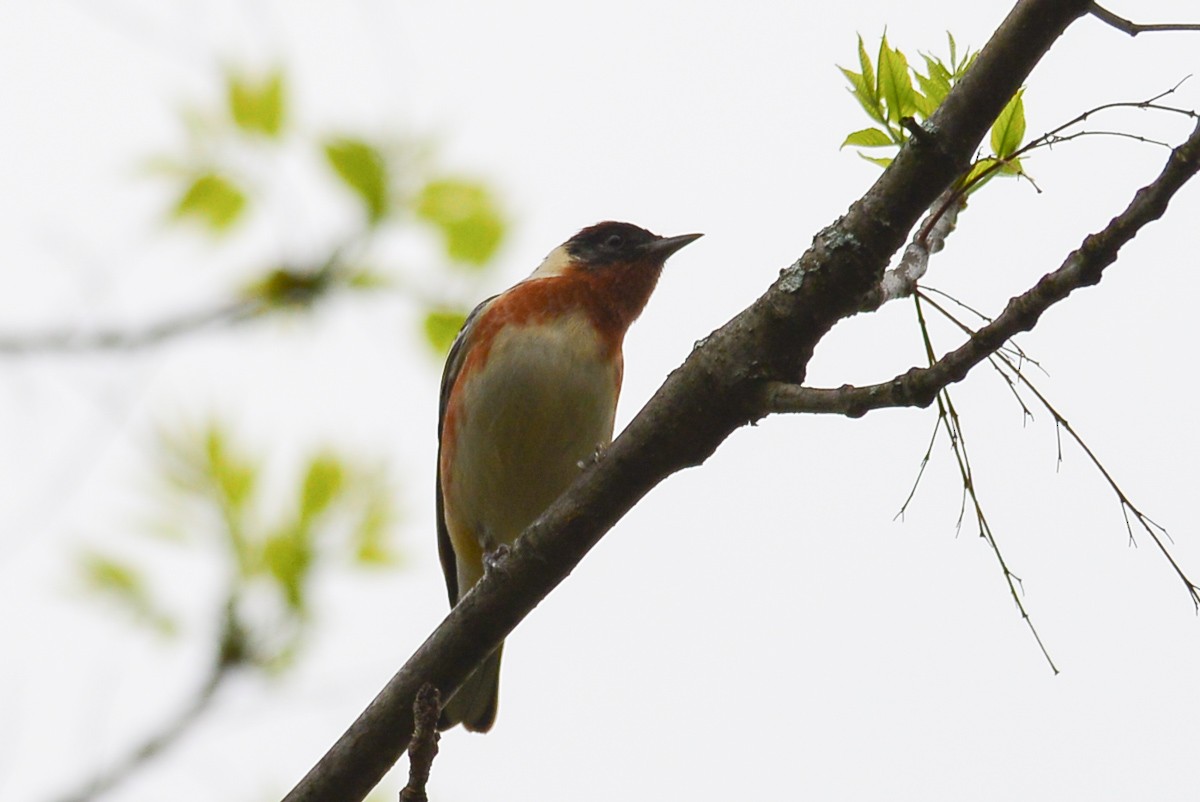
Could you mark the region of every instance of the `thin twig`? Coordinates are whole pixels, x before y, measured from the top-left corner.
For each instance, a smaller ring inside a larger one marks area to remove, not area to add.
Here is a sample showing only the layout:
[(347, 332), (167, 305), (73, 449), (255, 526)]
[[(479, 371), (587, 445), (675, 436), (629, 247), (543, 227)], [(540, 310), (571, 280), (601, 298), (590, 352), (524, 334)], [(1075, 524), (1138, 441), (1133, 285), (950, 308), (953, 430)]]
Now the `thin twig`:
[[(949, 436), (951, 449), (957, 465), (963, 485), (963, 504), (960, 508), (957, 526), (961, 527), (966, 501), (969, 496), (981, 538), (985, 539), (996, 558), (1007, 586), (1020, 614), (1048, 664), (1056, 675), (1060, 672), (1047, 649), (1037, 628), (1027, 610), (1018, 588), (1021, 584), (1020, 578), (1012, 571), (1003, 555), (979, 498), (961, 421), (947, 388), (943, 388), (938, 395), (937, 401), (939, 413), (938, 419)], [(918, 320), (927, 356), (931, 364), (937, 360), (921, 306), (920, 296), (915, 296)]]
[[(1200, 588), (1184, 571), (1170, 551), (1164, 539), (1170, 540), (1169, 532), (1135, 505), (1091, 448), (1058, 410), (1032, 382), (1012, 359), (1005, 354), (998, 352), (988, 359), (1009, 385), (1025, 413), (1032, 417), (1028, 407), (1016, 391), (1016, 383), (1024, 386), (1053, 418), (1056, 425), (1057, 460), (1060, 465), (1062, 461), (1061, 431), (1065, 431), (1082, 450), (1117, 497), (1131, 543), (1135, 542), (1130, 514), (1150, 537), (1183, 583), (1196, 610), (1200, 613)], [(949, 320), (973, 337), (974, 332), (943, 308), (932, 302), (922, 294), (917, 294), (917, 298), (930, 304)], [(1005, 374), (1005, 369), (1012, 375)]]
[[(1048, 147), (1068, 141), (1078, 136), (1101, 134), (1124, 137), (1151, 144), (1170, 145), (1134, 135), (1118, 132), (1085, 132), (1063, 136), (1061, 132), (1088, 119), (1099, 112), (1121, 108), (1162, 111), (1181, 115), (1194, 119), (1200, 119), (1200, 114), (1194, 110), (1162, 105), (1158, 101), (1176, 92), (1191, 76), (1182, 79), (1169, 89), (1142, 101), (1123, 101), (1104, 104), (1089, 109), (1029, 142), (1004, 158), (996, 158), (985, 168), (960, 185), (953, 186), (934, 206), (934, 210), (923, 222), (913, 242), (924, 242), (941, 220), (942, 216), (963, 203), (971, 190), (990, 178), (998, 171), (1037, 148)], [(1023, 177), (1031, 183), (1037, 191), (1042, 192), (1029, 176), (1022, 173)]]
[(1135, 23), (1112, 12), (1093, 2), (1089, 11), (1091, 15), (1114, 28), (1131, 36), (1135, 36), (1144, 32), (1189, 31), (1200, 31), (1200, 24), (1192, 23), (1166, 24), (1143, 24)]
[(439, 733), (436, 726), (441, 710), (440, 693), (435, 686), (427, 682), (419, 689), (414, 702), (414, 734), (408, 750), (410, 765), (409, 781), (398, 797), (401, 802), (428, 802), (426, 787), (430, 775), (432, 763), (438, 752)]
[(1008, 367), (1015, 373), (1017, 379), (1037, 398), (1039, 403), (1052, 415), (1058, 428), (1065, 431), (1082, 450), (1098, 471), (1117, 497), (1121, 507), (1130, 541), (1134, 540), (1133, 528), (1128, 516), (1132, 514), (1142, 528), (1150, 537), (1183, 583), (1197, 612), (1200, 613), (1200, 586), (1191, 580), (1173, 556), (1163, 538), (1171, 539), (1165, 527), (1153, 520), (1134, 504), (1091, 448), (1066, 419), (1014, 364), (1009, 363)]
[(932, 456), (933, 449), (940, 431), (940, 419), (935, 423), (931, 437), (926, 450), (921, 460), (917, 474), (907, 496), (892, 520), (903, 520), (907, 510), (914, 498)]

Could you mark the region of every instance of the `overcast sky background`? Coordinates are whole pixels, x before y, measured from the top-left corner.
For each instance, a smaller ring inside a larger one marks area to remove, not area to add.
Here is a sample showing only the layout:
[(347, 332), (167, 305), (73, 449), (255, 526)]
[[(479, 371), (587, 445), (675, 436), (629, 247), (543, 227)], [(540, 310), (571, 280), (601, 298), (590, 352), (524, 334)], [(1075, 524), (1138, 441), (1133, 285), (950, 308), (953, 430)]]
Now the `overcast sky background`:
[[(706, 466), (672, 477), (645, 499), (508, 641), (498, 724), (487, 737), (447, 733), (429, 790), (437, 802), (484, 799), (1194, 800), (1200, 784), (1200, 624), (1178, 578), (1143, 535), (1131, 549), (1115, 498), (1078, 448), (1064, 441), (1061, 470), (1049, 414), (1026, 423), (1002, 382), (982, 369), (953, 390), (990, 520), (1061, 675), (1054, 677), (1014, 607), (992, 554), (968, 520), (955, 535), (961, 488), (944, 438), (905, 521), (895, 521), (936, 420), (933, 411), (879, 411), (859, 420), (782, 416), (734, 434)], [(186, 2), (46, 0), (0, 5), (0, 236), (5, 252), (2, 330), (145, 321), (220, 298), (263, 258), (299, 258), (336, 240), (346, 212), (302, 199), (280, 199), (229, 247), (162, 229), (170, 189), (139, 171), (147, 155), (180, 149), (179, 107), (220, 102), (223, 64), (287, 68), (299, 124), (312, 131), (404, 132), (436, 140), (441, 165), (488, 178), (513, 213), (513, 231), (481, 296), (519, 280), (574, 230), (602, 219), (626, 219), (667, 235), (701, 230), (707, 236), (672, 259), (646, 312), (629, 335), (619, 429), (700, 339), (742, 309), (877, 177), (877, 169), (837, 145), (865, 122), (834, 65), (854, 65), (857, 32), (873, 44), (884, 29), (902, 50), (943, 52), (946, 29), (964, 46), (982, 47), (1009, 3), (556, 2)], [(329, 576), (319, 588), (323, 623), (310, 655), (282, 683), (236, 682), (192, 734), (110, 798), (114, 802), (280, 798), (332, 742), (446, 612), (433, 528), (432, 481), (439, 366), (413, 337), (413, 309), (394, 296), (364, 305), (334, 300), (311, 316), (198, 338), (140, 356), (0, 361), (0, 800), (40, 802), (89, 774), (181, 703), (200, 676), (205, 654), (145, 637), (73, 592), (68, 557), (78, 545), (122, 538), (139, 513), (155, 422), (218, 412), (279, 463), (326, 439), (396, 459), (404, 519), (402, 572)], [(1101, 284), (1056, 307), (1021, 344), (1050, 372), (1039, 383), (1144, 510), (1170, 530), (1181, 565), (1200, 577), (1194, 313), (1200, 188), (1188, 186), (1166, 216), (1129, 246)], [(997, 182), (973, 200), (927, 280), (993, 315), (1120, 210), (1163, 166), (1164, 147), (1091, 137), (1028, 160), (1043, 194), (1020, 182)], [(1198, 34), (1124, 35), (1088, 18), (1076, 24), (1033, 74), (1025, 99), (1030, 133), (1039, 133), (1096, 104), (1151, 97), (1198, 69)], [(815, 386), (884, 380), (922, 361), (911, 305), (896, 302), (878, 314), (842, 323), (818, 348), (808, 379)], [(221, 583), (213, 567), (163, 559), (171, 599), (196, 609)], [(1188, 121), (1137, 112), (1097, 124), (1175, 143), (1188, 133)], [(1128, 2), (1112, 10), (1147, 21), (1200, 21), (1194, 2)], [(1200, 106), (1195, 78), (1172, 101)], [(419, 248), (397, 245), (410, 270)], [(959, 341), (940, 327), (941, 350)]]

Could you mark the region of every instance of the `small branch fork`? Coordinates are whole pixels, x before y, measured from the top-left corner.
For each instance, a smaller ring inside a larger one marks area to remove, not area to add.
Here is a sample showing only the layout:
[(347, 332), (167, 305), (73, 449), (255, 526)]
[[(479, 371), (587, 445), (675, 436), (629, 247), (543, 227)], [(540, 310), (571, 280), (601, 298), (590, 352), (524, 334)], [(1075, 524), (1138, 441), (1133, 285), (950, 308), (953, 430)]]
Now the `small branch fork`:
[(1140, 24), (1124, 18), (1112, 12), (1094, 2), (1090, 4), (1089, 13), (1096, 18), (1120, 31), (1132, 36), (1145, 32), (1192, 31), (1200, 31), (1200, 24), (1192, 23), (1166, 24)]
[[(1126, 209), (1098, 233), (1088, 236), (1077, 250), (1070, 254), (1059, 268), (1041, 278), (1034, 287), (1012, 299), (1001, 314), (975, 332), (964, 326), (969, 335), (965, 343), (925, 367), (915, 367), (887, 382), (864, 386), (845, 385), (839, 388), (812, 388), (774, 380), (762, 384), (758, 397), (759, 413), (823, 413), (859, 417), (875, 409), (912, 406), (925, 407), (938, 400), (941, 420), (948, 414), (941, 396), (948, 386), (963, 379), (971, 369), (986, 359), (1010, 369), (1006, 381), (1015, 381), (1029, 389), (1055, 418), (1056, 424), (1078, 442), (1118, 496), (1132, 538), (1131, 513), (1159, 547), (1184, 583), (1194, 604), (1200, 612), (1200, 588), (1185, 575), (1164, 544), (1165, 531), (1134, 506), (1087, 446), (1003, 350), (1008, 339), (1033, 328), (1043, 313), (1077, 289), (1099, 283), (1105, 268), (1116, 260), (1119, 250), (1146, 225), (1162, 216), (1175, 193), (1200, 170), (1200, 121), (1185, 142), (1173, 150), (1164, 169), (1155, 180), (1138, 191)], [(974, 498), (969, 473), (964, 474), (964, 485)], [(986, 524), (981, 517), (980, 525), (986, 536)], [(1006, 579), (1013, 577), (1005, 565)], [(953, 443), (956, 432), (948, 429)]]
[[(1166, 529), (1147, 515), (1134, 504), (1099, 458), (1068, 421), (1028, 377), (1010, 352), (1003, 349), (989, 357), (989, 362), (1010, 388), (1027, 417), (1034, 416), (1017, 391), (1017, 385), (1023, 386), (1054, 419), (1059, 437), (1058, 462), (1062, 463), (1061, 432), (1065, 432), (1081, 449), (1109, 486), (1118, 499), (1131, 544), (1137, 545), (1132, 522), (1136, 521), (1152, 540), (1184, 584), (1197, 611), (1200, 612), (1200, 588), (1186, 574), (1170, 552), (1164, 539), (1169, 540), (1170, 536)], [(973, 337), (974, 331), (946, 309), (923, 293), (918, 293), (918, 298), (933, 308), (968, 335)], [(1027, 356), (1018, 351), (1016, 359), (1030, 361)]]
[[(963, 493), (957, 526), (961, 527), (969, 498), (980, 536), (986, 541), (996, 558), (1005, 582), (1021, 616), (1051, 669), (1057, 675), (1059, 671), (1048, 650), (1023, 601), (1021, 579), (1011, 569), (1001, 550), (981, 503), (967, 449), (966, 439), (961, 420), (947, 387), (937, 393), (938, 425), (947, 432), (963, 486)], [(920, 328), (928, 361), (932, 364), (937, 360), (921, 305), (922, 298), (918, 295), (914, 300)], [(932, 449), (932, 442), (922, 463), (922, 473)], [(916, 488), (915, 484), (905, 505), (909, 503)]]
[(862, 312), (874, 311), (889, 301), (912, 296), (917, 290), (917, 284), (927, 271), (929, 257), (943, 249), (947, 237), (955, 228), (959, 213), (965, 208), (969, 193), (1008, 164), (1039, 148), (1049, 147), (1087, 136), (1107, 136), (1123, 138), (1171, 149), (1169, 144), (1126, 132), (1103, 130), (1064, 132), (1102, 112), (1121, 108), (1159, 111), (1183, 116), (1200, 121), (1200, 114), (1193, 110), (1166, 105), (1160, 101), (1176, 92), (1188, 77), (1169, 89), (1142, 101), (1125, 101), (1103, 104), (1085, 111), (1030, 141), (1005, 158), (993, 160), (990, 166), (974, 175), (969, 181), (954, 184), (935, 201), (902, 255), (899, 265), (887, 271), (878, 287), (865, 297), (860, 308)]
[(1105, 268), (1116, 260), (1119, 249), (1133, 238), (1145, 225), (1161, 217), (1174, 194), (1200, 170), (1200, 123), (1185, 142), (1173, 150), (1164, 171), (1150, 184), (1140, 189), (1127, 208), (1098, 233), (1088, 236), (1079, 249), (1071, 253), (1057, 270), (1043, 276), (1035, 286), (1011, 300), (999, 317), (978, 330), (962, 345), (925, 368), (914, 368), (886, 382), (864, 386), (845, 385), (838, 388), (812, 388), (779, 381), (765, 382), (759, 392), (758, 411), (762, 413), (823, 413), (859, 417), (875, 409), (910, 406), (928, 407), (941, 389), (964, 378), (967, 372), (1003, 346), (1008, 339), (1035, 326), (1042, 313), (1077, 289), (1098, 283)]

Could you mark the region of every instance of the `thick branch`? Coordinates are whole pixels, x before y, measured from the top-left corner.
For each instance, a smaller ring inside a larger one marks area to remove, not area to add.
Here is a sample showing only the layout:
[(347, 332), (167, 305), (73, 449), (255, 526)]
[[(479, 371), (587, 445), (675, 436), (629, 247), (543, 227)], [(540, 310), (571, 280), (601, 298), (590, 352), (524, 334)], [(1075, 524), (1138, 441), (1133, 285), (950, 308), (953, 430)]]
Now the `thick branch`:
[(429, 681), (447, 698), (533, 607), (561, 581), (609, 528), (667, 475), (703, 462), (734, 430), (759, 417), (757, 388), (766, 380), (801, 381), (816, 344), (839, 320), (857, 312), (864, 295), (880, 282), (890, 256), (900, 248), (912, 226), (963, 169), (996, 116), (1065, 28), (1089, 9), (1087, 0), (1021, 0), (979, 55), (973, 67), (924, 126), (927, 135), (908, 143), (871, 189), (837, 223), (820, 232), (811, 248), (754, 304), (709, 337), (666, 382), (598, 462), (584, 470), (568, 491), (519, 539), (504, 562), (483, 577), (386, 686), (352, 726), (287, 797), (286, 802), (345, 802), (362, 799), (402, 754), (413, 730), (412, 703), (419, 687)]
[(835, 389), (808, 388), (789, 383), (771, 382), (761, 388), (761, 413), (779, 412), (831, 413), (856, 417), (878, 408), (929, 405), (941, 389), (964, 378), (970, 369), (994, 353), (1006, 340), (1021, 332), (1031, 330), (1045, 311), (1078, 288), (1098, 283), (1105, 268), (1115, 262), (1120, 249), (1146, 225), (1162, 216), (1175, 193), (1200, 170), (1200, 122), (1187, 140), (1172, 152), (1160, 176), (1137, 192), (1129, 206), (1100, 232), (1087, 237), (1081, 247), (1070, 254), (1059, 268), (1043, 277), (1035, 286), (1010, 301), (1001, 315), (970, 337), (968, 341), (927, 368), (915, 368), (887, 382), (863, 387), (846, 386)]

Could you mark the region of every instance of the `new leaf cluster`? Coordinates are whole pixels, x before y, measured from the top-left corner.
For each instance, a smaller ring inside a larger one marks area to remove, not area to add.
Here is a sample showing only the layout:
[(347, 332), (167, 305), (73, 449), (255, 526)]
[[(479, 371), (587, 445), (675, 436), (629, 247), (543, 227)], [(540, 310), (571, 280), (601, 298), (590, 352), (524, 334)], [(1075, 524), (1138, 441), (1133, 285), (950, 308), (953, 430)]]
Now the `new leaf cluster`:
[[(881, 37), (876, 60), (872, 61), (860, 35), (858, 39), (859, 71), (839, 67), (850, 84), (850, 92), (875, 125), (849, 133), (840, 147), (856, 147), (862, 158), (884, 167), (890, 164), (893, 157), (870, 155), (863, 150), (899, 149), (910, 136), (905, 123), (921, 123), (929, 118), (972, 64), (977, 54), (967, 50), (960, 55), (954, 37), (948, 33), (949, 59), (922, 53), (924, 72), (912, 67), (906, 55), (889, 44), (886, 33)], [(993, 125), (989, 143), (991, 152), (976, 158), (971, 167), (958, 181), (958, 187), (970, 194), (996, 175), (1023, 176), (1021, 160), (1016, 155), (1023, 145), (1026, 129), (1022, 89), (1012, 97)]]

